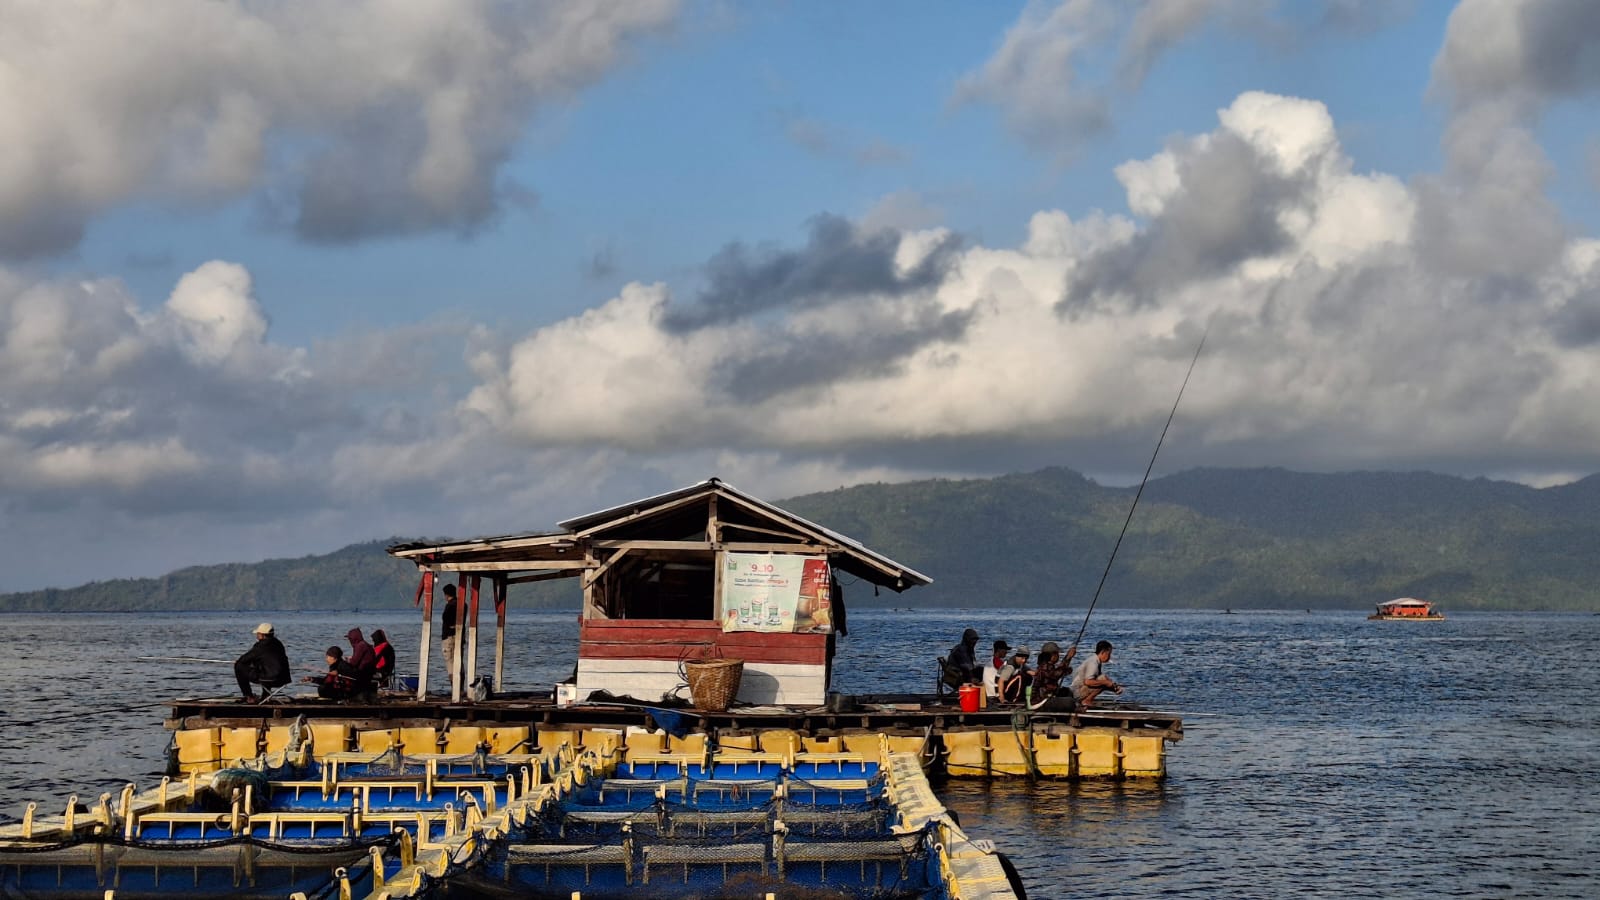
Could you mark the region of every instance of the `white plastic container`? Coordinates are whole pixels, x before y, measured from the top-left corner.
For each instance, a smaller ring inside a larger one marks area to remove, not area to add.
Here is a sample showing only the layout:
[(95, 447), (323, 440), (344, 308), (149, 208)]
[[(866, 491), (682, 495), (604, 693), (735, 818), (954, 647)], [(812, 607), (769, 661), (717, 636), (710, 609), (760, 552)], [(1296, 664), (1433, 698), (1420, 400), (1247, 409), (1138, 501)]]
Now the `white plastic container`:
[(567, 683), (559, 683), (554, 686), (554, 698), (556, 706), (564, 708), (571, 706), (577, 700), (577, 689), (575, 684)]

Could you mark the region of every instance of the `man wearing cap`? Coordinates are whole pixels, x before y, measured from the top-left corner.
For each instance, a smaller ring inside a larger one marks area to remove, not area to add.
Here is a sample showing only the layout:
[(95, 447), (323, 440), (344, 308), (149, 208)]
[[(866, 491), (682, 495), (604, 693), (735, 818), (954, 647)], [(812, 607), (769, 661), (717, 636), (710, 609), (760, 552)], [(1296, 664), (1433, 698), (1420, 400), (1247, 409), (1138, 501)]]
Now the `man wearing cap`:
[(1008, 643), (1003, 639), (994, 641), (992, 660), (992, 666), (997, 671), (1003, 668), (1008, 660), (1010, 647)]
[(259, 684), (263, 687), (262, 700), (275, 689), (288, 684), (291, 680), (290, 668), (284, 647), (275, 635), (273, 625), (264, 621), (254, 629), (255, 644), (237, 659), (234, 665), (235, 674), (244, 703), (255, 703), (258, 699), (252, 694), (251, 684)]
[(975, 649), (979, 639), (979, 633), (974, 628), (966, 628), (963, 633), (961, 641), (951, 650), (946, 658), (943, 676), (944, 683), (952, 687), (959, 687), (966, 684), (981, 684), (982, 672), (975, 656)]
[(1056, 696), (1060, 691), (1061, 683), (1065, 678), (1071, 667), (1071, 661), (1076, 655), (1076, 647), (1069, 648), (1064, 658), (1061, 656), (1058, 645), (1051, 640), (1042, 645), (1034, 673), (1033, 688), (1033, 698), (1035, 705)]
[(1027, 661), (1030, 651), (1025, 645), (1013, 649), (1008, 663), (1000, 671), (997, 683), (998, 696), (1002, 702), (1019, 702), (1025, 699), (1027, 689), (1032, 683), (1033, 677), (1028, 668)]

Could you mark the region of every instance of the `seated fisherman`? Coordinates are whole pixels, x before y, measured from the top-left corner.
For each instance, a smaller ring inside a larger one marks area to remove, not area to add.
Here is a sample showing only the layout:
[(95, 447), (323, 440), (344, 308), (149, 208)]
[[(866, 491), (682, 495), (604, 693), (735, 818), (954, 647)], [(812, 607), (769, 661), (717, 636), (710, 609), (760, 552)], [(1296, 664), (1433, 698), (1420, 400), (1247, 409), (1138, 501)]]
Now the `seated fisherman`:
[(380, 687), (389, 687), (395, 671), (396, 661), (396, 653), (384, 630), (380, 629), (374, 629), (371, 636), (376, 661), (373, 673), (375, 684)]
[(974, 651), (979, 639), (978, 631), (968, 627), (963, 633), (961, 641), (951, 649), (946, 659), (942, 678), (945, 684), (955, 688), (967, 684), (981, 684), (982, 670), (976, 659)]
[(1019, 646), (1013, 650), (1010, 659), (1000, 671), (997, 684), (997, 693), (1001, 701), (1011, 703), (1021, 702), (1027, 697), (1027, 688), (1032, 684), (1033, 676), (1027, 665), (1027, 661), (1030, 651), (1026, 646)]
[(258, 699), (253, 695), (251, 685), (258, 684), (263, 688), (263, 698), (276, 689), (290, 683), (291, 672), (284, 647), (275, 635), (273, 627), (270, 623), (262, 622), (254, 631), (255, 643), (235, 661), (234, 669), (244, 703), (255, 703)]
[(304, 680), (318, 685), (318, 695), (323, 698), (339, 700), (351, 698), (364, 688), (358, 669), (345, 659), (342, 648), (335, 645), (326, 650), (327, 674), (318, 676), (309, 676)]
[(1004, 667), (1009, 658), (1009, 652), (1011, 648), (1005, 640), (996, 640), (994, 643), (991, 663), (993, 667), (997, 672)]
[(1064, 658), (1060, 653), (1058, 645), (1053, 640), (1042, 645), (1034, 673), (1033, 688), (1033, 696), (1035, 704), (1054, 697), (1060, 692), (1062, 681), (1071, 670), (1071, 660), (1076, 656), (1076, 647), (1069, 648)]
[(1090, 707), (1101, 692), (1109, 690), (1116, 694), (1122, 694), (1122, 687), (1104, 673), (1104, 667), (1111, 659), (1113, 646), (1109, 641), (1101, 640), (1095, 645), (1095, 653), (1075, 670), (1072, 682), (1072, 692), (1080, 707)]

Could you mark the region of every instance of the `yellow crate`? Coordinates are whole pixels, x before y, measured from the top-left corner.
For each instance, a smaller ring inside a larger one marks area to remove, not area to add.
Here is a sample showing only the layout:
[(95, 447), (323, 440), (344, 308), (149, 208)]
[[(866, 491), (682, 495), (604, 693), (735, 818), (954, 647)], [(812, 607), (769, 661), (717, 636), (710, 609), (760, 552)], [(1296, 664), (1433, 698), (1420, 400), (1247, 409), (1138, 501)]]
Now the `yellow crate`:
[(1078, 773), (1079, 778), (1116, 777), (1121, 774), (1120, 744), (1118, 730), (1106, 728), (1088, 728), (1079, 732), (1076, 738), (1078, 754)]
[(455, 725), (446, 730), (444, 737), (443, 752), (452, 755), (466, 755), (475, 753), (479, 745), (489, 740), (486, 728), (479, 726)]
[(399, 743), (400, 737), (400, 729), (378, 729), (362, 731), (357, 733), (357, 748), (360, 753), (381, 753), (387, 751), (390, 747)]
[(238, 761), (255, 759), (259, 754), (259, 746), (261, 730), (257, 727), (221, 728), (221, 741), (220, 754), (221, 760), (230, 763)]
[(409, 755), (431, 754), (439, 752), (438, 733), (437, 729), (433, 727), (403, 727), (395, 730), (397, 732), (395, 742), (400, 746), (402, 754)]
[(604, 757), (615, 755), (622, 744), (623, 736), (621, 730), (605, 728), (589, 728), (580, 732), (580, 745), (583, 749), (592, 750)]
[(268, 727), (266, 733), (266, 753), (271, 754), (277, 754), (287, 749), (290, 736), (290, 725), (274, 725)]
[(948, 731), (942, 737), (946, 754), (946, 771), (953, 776), (966, 776), (985, 777), (989, 775), (989, 752), (986, 732), (979, 730), (974, 731)]
[(627, 752), (630, 757), (640, 754), (660, 754), (666, 752), (667, 745), (665, 732), (657, 731), (650, 731), (636, 727), (630, 727), (625, 736), (625, 741)]
[(1029, 765), (1031, 754), (1031, 744), (1029, 732), (1018, 732), (1008, 728), (993, 730), (988, 733), (990, 756), (989, 766), (992, 773), (1024, 777), (1029, 774)]
[(491, 745), (491, 752), (496, 754), (517, 753), (532, 753), (536, 749), (534, 740), (530, 739), (531, 729), (527, 726), (497, 726), (484, 728), (485, 738)]
[(668, 736), (668, 752), (677, 755), (704, 756), (707, 744), (707, 734), (697, 732), (680, 737)]
[(745, 750), (754, 751), (759, 750), (759, 735), (754, 732), (730, 732), (719, 735), (718, 742), (719, 749), (726, 750)]
[(1163, 738), (1158, 736), (1124, 735), (1122, 739), (1122, 769), (1124, 777), (1135, 778), (1163, 778), (1165, 774), (1164, 763), (1165, 742)]
[(792, 754), (799, 751), (800, 744), (800, 735), (792, 729), (767, 729), (760, 731), (757, 735), (757, 741), (760, 751), (778, 754)]
[(184, 729), (175, 733), (179, 764), (192, 765), (218, 762), (221, 742), (219, 728)]
[[(845, 752), (844, 742), (839, 736), (823, 737), (813, 737), (807, 736), (801, 738), (802, 748), (806, 753), (838, 753)], [(862, 752), (870, 752), (875, 756), (877, 752), (876, 739), (869, 750), (864, 748)]]
[(1039, 733), (1034, 735), (1035, 762), (1041, 776), (1061, 778), (1070, 778), (1075, 774), (1072, 770), (1074, 741), (1072, 733), (1057, 734)]
[(580, 745), (576, 731), (569, 729), (552, 729), (538, 728), (538, 751), (543, 752), (549, 752), (564, 744), (576, 748)]
[(352, 728), (348, 723), (334, 722), (313, 722), (308, 725), (312, 738), (313, 757), (320, 759), (328, 754), (346, 751), (349, 747)]

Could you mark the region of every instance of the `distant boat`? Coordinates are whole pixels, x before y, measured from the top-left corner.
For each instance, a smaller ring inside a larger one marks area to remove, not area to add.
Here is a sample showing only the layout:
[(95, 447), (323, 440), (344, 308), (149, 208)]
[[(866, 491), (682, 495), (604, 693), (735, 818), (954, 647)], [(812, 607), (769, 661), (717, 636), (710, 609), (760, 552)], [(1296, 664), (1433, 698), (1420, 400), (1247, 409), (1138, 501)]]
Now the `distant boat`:
[(1400, 598), (1377, 605), (1375, 614), (1369, 616), (1368, 620), (1390, 620), (1435, 621), (1444, 619), (1443, 614), (1437, 611), (1431, 602), (1412, 598)]

